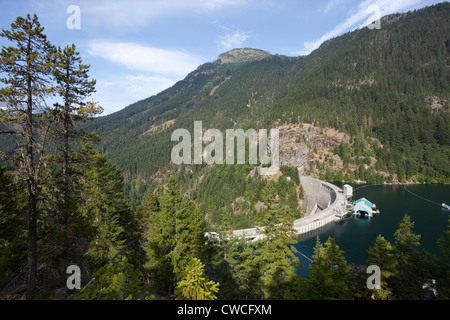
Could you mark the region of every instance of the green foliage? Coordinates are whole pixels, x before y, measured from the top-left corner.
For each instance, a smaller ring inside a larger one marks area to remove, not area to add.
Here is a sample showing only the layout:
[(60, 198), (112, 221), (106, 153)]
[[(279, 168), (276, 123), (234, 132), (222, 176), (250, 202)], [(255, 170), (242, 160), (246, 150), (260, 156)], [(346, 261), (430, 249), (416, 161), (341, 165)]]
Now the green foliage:
[(381, 276), (380, 283), (381, 288), (374, 291), (374, 298), (378, 300), (385, 300), (389, 299), (392, 295), (392, 290), (388, 286), (387, 282), (391, 276), (395, 274), (397, 262), (393, 253), (393, 246), (385, 239), (380, 235), (376, 239), (374, 246), (368, 249), (369, 256), (368, 263), (370, 265), (375, 265), (379, 267), (381, 272)]
[[(204, 240), (205, 229), (203, 217), (193, 203), (183, 198), (179, 189), (174, 175), (171, 175), (167, 184), (167, 189), (162, 192), (157, 192), (155, 196), (158, 207), (149, 212), (143, 211), (141, 224), (150, 226), (146, 238), (147, 242), (145, 249), (148, 260), (145, 267), (153, 281), (153, 285), (156, 290), (172, 292), (175, 282), (179, 280), (185, 267), (192, 258), (199, 258), (203, 256), (205, 239)], [(148, 205), (144, 205), (142, 210), (148, 210)], [(148, 196), (145, 201), (148, 203)]]
[(422, 287), (430, 277), (433, 269), (431, 263), (428, 259), (427, 252), (419, 250), (420, 242), (420, 235), (413, 234), (412, 229), (414, 224), (406, 213), (394, 235), (395, 239), (394, 250), (395, 248), (395, 257), (398, 264), (397, 271), (392, 278), (393, 286), (397, 296), (401, 299), (421, 299), (424, 295), (424, 291)]
[[(345, 163), (350, 163), (350, 152), (359, 157), (366, 151), (361, 143), (367, 138), (377, 138), (383, 146), (375, 149), (373, 154), (380, 164), (380, 169), (392, 175), (398, 174), (400, 181), (419, 177), (427, 182), (444, 182), (450, 180), (450, 147), (449, 143), (450, 119), (447, 103), (443, 102), (442, 109), (432, 112), (426, 98), (435, 96), (448, 101), (450, 73), (447, 63), (448, 49), (447, 27), (448, 3), (442, 3), (402, 16), (391, 15), (392, 23), (387, 23), (379, 30), (356, 30), (330, 40), (306, 57), (296, 58), (269, 56), (259, 60), (238, 64), (208, 63), (201, 66), (171, 88), (152, 97), (135, 103), (114, 114), (97, 118), (86, 126), (103, 137), (102, 147), (121, 169), (137, 180), (148, 180), (162, 168), (171, 168), (170, 157), (171, 150), (170, 135), (176, 128), (184, 128), (193, 133), (193, 122), (201, 119), (204, 128), (228, 129), (233, 128), (270, 128), (282, 123), (311, 123), (335, 128), (357, 139), (351, 151), (340, 146), (338, 152)], [(355, 173), (371, 181), (382, 178), (372, 173)], [(160, 126), (168, 120), (176, 120), (166, 130)], [(160, 129), (147, 132), (151, 127)]]
[(300, 185), (300, 181), (298, 169), (297, 167), (286, 166), (282, 166), (281, 165), (280, 170), (282, 173), (284, 175), (291, 178), (296, 184), (298, 186)]
[(219, 290), (219, 284), (212, 281), (208, 279), (204, 272), (204, 266), (198, 258), (192, 258), (187, 265), (183, 273), (182, 280), (178, 282), (175, 290), (176, 300), (213, 300), (218, 299), (216, 295)]
[(94, 259), (102, 261), (106, 261), (112, 258), (121, 250), (126, 239), (123, 239), (125, 222), (130, 214), (126, 208), (122, 194), (122, 181), (121, 176), (117, 169), (110, 163), (104, 155), (96, 155), (92, 164), (86, 168), (85, 175), (86, 179), (82, 186), (87, 198), (92, 200), (86, 203), (81, 209), (83, 215), (88, 216), (91, 220), (92, 226), (95, 230), (93, 239), (89, 242), (91, 243), (88, 254)]
[(439, 291), (438, 298), (441, 299), (450, 299), (450, 219), (447, 226), (447, 227), (442, 236), (438, 239), (438, 244), (441, 249), (443, 253), (443, 257), (437, 260), (437, 273), (438, 281), (437, 279), (438, 293)]
[[(300, 217), (302, 213), (299, 204), (299, 200), (303, 198), (303, 192), (302, 187), (297, 185), (293, 180), (288, 181), (286, 175), (280, 176), (277, 181), (266, 179), (258, 175), (255, 167), (243, 165), (225, 166), (218, 165), (209, 169), (207, 174), (201, 182), (198, 187), (192, 186), (195, 188), (195, 201), (197, 202), (209, 225), (217, 227), (223, 227), (227, 220), (229, 223), (228, 228), (233, 229), (240, 229), (252, 227), (256, 225), (264, 226), (264, 218), (268, 214), (264, 208), (267, 207), (266, 199), (263, 190), (269, 185), (274, 188), (275, 196), (279, 197), (280, 201), (280, 206), (290, 208), (294, 218), (296, 219)], [(290, 173), (298, 171), (293, 168)], [(249, 173), (254, 172), (253, 176)], [(298, 172), (296, 177), (299, 179)]]
[(349, 299), (353, 298), (353, 290), (352, 275), (349, 267), (343, 255), (343, 253), (336, 244), (334, 239), (330, 237), (322, 247), (318, 237), (314, 251), (313, 260), (310, 266), (305, 295), (309, 299), (322, 299), (326, 300), (333, 299)]
[[(363, 297), (355, 287), (355, 277), (334, 239), (330, 238), (323, 244), (318, 239), (308, 277), (302, 280), (295, 269), (300, 267), (294, 247), (293, 220), (301, 216), (297, 201), (303, 197), (297, 168), (281, 167), (282, 174), (277, 181), (252, 175), (255, 165), (187, 165), (174, 168), (170, 163), (170, 133), (177, 128), (192, 129), (193, 120), (202, 120), (204, 128), (268, 128), (281, 123), (307, 122), (331, 126), (351, 135), (351, 143), (338, 145), (333, 151), (347, 164), (358, 164), (357, 172), (331, 171), (329, 158), (320, 170), (326, 179), (362, 179), (369, 182), (384, 181), (372, 168), (366, 169), (371, 157), (377, 158), (376, 170), (389, 172), (401, 181), (414, 177), (423, 182), (448, 182), (450, 151), (448, 106), (431, 112), (425, 98), (436, 95), (444, 100), (449, 98), (448, 40), (445, 36), (449, 4), (444, 3), (400, 17), (380, 30), (361, 29), (328, 41), (306, 58), (268, 56), (227, 64), (217, 62), (204, 65), (171, 88), (109, 116), (97, 118), (82, 128), (95, 131), (103, 137), (99, 147), (107, 154), (95, 152), (92, 145), (78, 142), (95, 141), (95, 135), (75, 134), (80, 127), (68, 128), (68, 111), (76, 121), (76, 104), (84, 116), (96, 111), (95, 106), (82, 101), (93, 89), (93, 82), (85, 82), (88, 68), (80, 63), (68, 70), (81, 78), (71, 84), (65, 77), (69, 66), (63, 57), (78, 57), (73, 46), (57, 52), (60, 59), (53, 73), (45, 55), (37, 55), (36, 75), (55, 77), (60, 91), (67, 84), (80, 95), (65, 95), (67, 104), (29, 117), (30, 132), (42, 132), (38, 124), (47, 124), (59, 117), (61, 121), (53, 129), (53, 146), (41, 154), (42, 171), (36, 172), (36, 179), (35, 202), (31, 203), (20, 178), (30, 182), (17, 165), (26, 156), (18, 154), (7, 170), (0, 169), (0, 288), (27, 270), (27, 209), (33, 204), (39, 216), (38, 269), (49, 291), (63, 286), (61, 270), (69, 262), (79, 265), (91, 281), (84, 289), (73, 293), (73, 299), (152, 299), (151, 292), (184, 299), (358, 299)], [(439, 242), (445, 256), (433, 263), (426, 252), (419, 250), (420, 237), (412, 232), (413, 223), (406, 215), (396, 232), (394, 246), (380, 236), (370, 250), (368, 263), (380, 266), (382, 290), (373, 292), (375, 299), (421, 299), (426, 296), (422, 287), (427, 279), (435, 278), (442, 299), (448, 298), (449, 235), (447, 230)], [(13, 76), (21, 68), (12, 57), (25, 54), (22, 46), (2, 49), (2, 72), (8, 74), (0, 91), (0, 99), (16, 107), (26, 79)], [(264, 226), (263, 238), (252, 243), (230, 237), (230, 230), (255, 225)], [(20, 124), (11, 110), (1, 108), (2, 132), (12, 133), (10, 124)], [(42, 40), (41, 53), (49, 48), (36, 18), (27, 20), (35, 24), (29, 31)], [(173, 172), (166, 181), (149, 183), (149, 178), (158, 172), (163, 174)], [(206, 228), (217, 231), (217, 239), (205, 238)], [(2, 154), (13, 155), (13, 151), (2, 148)], [(2, 34), (10, 38), (12, 32), (3, 30)], [(15, 29), (27, 19), (17, 20)], [(37, 95), (45, 97), (45, 90)]]
[(37, 261), (38, 197), (42, 184), (43, 178), (40, 174), (41, 167), (45, 165), (43, 153), (47, 140), (47, 133), (51, 118), (45, 105), (45, 99), (53, 90), (49, 80), (51, 72), (51, 65), (49, 58), (52, 52), (52, 48), (44, 33), (37, 16), (28, 14), (26, 18), (18, 17), (11, 25), (11, 30), (1, 30), (0, 35), (15, 44), (15, 46), (3, 47), (0, 56), (0, 72), (7, 77), (0, 78), (2, 85), (0, 89), (0, 102), (6, 102), (5, 107), (0, 108), (0, 124), (7, 128), (0, 133), (12, 135), (16, 140), (18, 147), (14, 155), (16, 175), (20, 175), (27, 182), (28, 204), (28, 246), (27, 293), (30, 298), (36, 294), (38, 265)]
[(27, 250), (26, 221), (24, 217), (26, 216), (25, 211), (26, 198), (24, 193), (12, 185), (13, 180), (9, 173), (2, 167), (0, 167), (0, 275), (0, 288), (2, 288), (10, 281), (26, 268)]
[(261, 278), (258, 266), (255, 262), (255, 248), (252, 244), (242, 243), (238, 243), (235, 241), (227, 241), (223, 238), (221, 243), (225, 246), (220, 252), (222, 256), (216, 258), (217, 261), (213, 264), (219, 272), (218, 276), (217, 276), (221, 284), (221, 290), (220, 294), (222, 299), (259, 299), (261, 294), (260, 291), (260, 282)]
[(263, 191), (265, 195), (265, 202), (268, 206), (268, 210), (264, 224), (265, 228), (263, 233), (264, 237), (258, 244), (256, 252), (255, 261), (259, 268), (262, 296), (265, 299), (283, 299), (293, 296), (291, 285), (298, 276), (296, 268), (301, 266), (299, 259), (294, 255), (297, 251), (293, 245), (295, 244), (295, 231), (293, 228), (293, 219), (289, 207), (283, 208), (276, 197), (275, 190), (270, 183)]
[(142, 275), (140, 271), (135, 269), (124, 256), (118, 261), (113, 261), (98, 269), (93, 275), (92, 282), (88, 284), (81, 290), (76, 292), (70, 299), (77, 300), (120, 300), (143, 299), (152, 299), (148, 292), (141, 291), (140, 287)]

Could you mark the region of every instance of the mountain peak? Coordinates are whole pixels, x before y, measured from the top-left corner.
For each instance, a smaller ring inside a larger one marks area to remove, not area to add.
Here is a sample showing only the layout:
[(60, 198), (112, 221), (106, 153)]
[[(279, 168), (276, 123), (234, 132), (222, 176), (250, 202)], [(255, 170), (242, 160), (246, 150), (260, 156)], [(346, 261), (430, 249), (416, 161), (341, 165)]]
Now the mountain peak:
[(254, 61), (261, 60), (271, 55), (270, 53), (262, 50), (257, 49), (245, 48), (237, 48), (239, 49), (234, 49), (219, 55), (217, 62), (222, 63), (240, 63)]

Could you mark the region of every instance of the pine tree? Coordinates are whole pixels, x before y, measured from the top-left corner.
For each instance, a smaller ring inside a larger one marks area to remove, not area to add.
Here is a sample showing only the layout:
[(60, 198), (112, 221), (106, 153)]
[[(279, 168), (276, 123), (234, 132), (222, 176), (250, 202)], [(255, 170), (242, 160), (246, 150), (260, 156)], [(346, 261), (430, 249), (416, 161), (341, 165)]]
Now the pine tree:
[(182, 201), (178, 206), (175, 216), (175, 221), (174, 248), (171, 255), (171, 262), (173, 270), (174, 277), (175, 283), (181, 279), (181, 274), (184, 269), (192, 257), (191, 255), (190, 248), (191, 244), (190, 223), (192, 223), (190, 216), (191, 212), (193, 212), (193, 207), (186, 201)]
[(205, 236), (206, 229), (205, 222), (203, 216), (199, 208), (194, 208), (191, 213), (192, 219), (191, 217), (192, 222), (190, 224), (190, 238), (189, 236), (190, 245), (189, 247), (193, 257), (200, 259), (204, 258), (206, 254), (207, 248), (205, 245), (206, 241)]
[(63, 100), (63, 104), (55, 103), (55, 107), (52, 111), (54, 119), (54, 138), (60, 138), (61, 142), (62, 184), (64, 189), (70, 188), (70, 170), (72, 151), (70, 145), (71, 139), (86, 141), (91, 136), (76, 128), (77, 122), (84, 121), (91, 118), (95, 115), (100, 113), (104, 110), (92, 102), (85, 102), (85, 99), (95, 92), (96, 80), (89, 80), (88, 74), (90, 66), (83, 64), (79, 52), (77, 52), (74, 43), (70, 46), (66, 46), (63, 50), (59, 47), (55, 49), (52, 72), (53, 77), (56, 82), (56, 90), (58, 94)]
[[(200, 211), (193, 202), (183, 199), (180, 191), (177, 187), (176, 179), (174, 175), (170, 175), (167, 184), (167, 188), (157, 199), (157, 210), (153, 210), (147, 218), (142, 221), (151, 220), (147, 235), (147, 242), (146, 249), (148, 260), (146, 267), (152, 276), (154, 282), (160, 290), (167, 289), (170, 294), (173, 291), (174, 285), (180, 279), (182, 272), (190, 260), (194, 257), (200, 258), (205, 252), (205, 225)], [(143, 205), (143, 209), (149, 206), (154, 207), (150, 196), (147, 196)]]
[(254, 245), (234, 236), (231, 228), (230, 219), (225, 219), (224, 224), (216, 231), (216, 237), (208, 239), (208, 256), (210, 260), (208, 264), (211, 268), (213, 277), (220, 283), (221, 288), (219, 294), (219, 299), (252, 299), (259, 298), (259, 284), (259, 276), (255, 260), (255, 250)]
[(381, 289), (375, 289), (373, 293), (376, 299), (385, 300), (389, 299), (392, 295), (392, 291), (388, 285), (388, 281), (395, 272), (397, 263), (394, 256), (393, 252), (393, 246), (383, 237), (379, 235), (376, 240), (374, 246), (368, 249), (369, 256), (368, 263), (370, 265), (375, 265), (379, 267), (381, 274), (380, 283)]
[(422, 287), (430, 276), (431, 265), (426, 252), (419, 250), (420, 242), (420, 235), (416, 235), (412, 231), (414, 224), (406, 213), (394, 235), (395, 239), (394, 247), (395, 251), (395, 257), (398, 263), (397, 272), (393, 278), (395, 294), (399, 299), (419, 299), (423, 297), (424, 292)]
[(291, 296), (289, 285), (297, 276), (296, 267), (300, 266), (299, 259), (295, 256), (296, 250), (293, 245), (295, 242), (295, 231), (293, 228), (293, 221), (291, 212), (289, 207), (283, 208), (276, 196), (274, 188), (269, 184), (263, 191), (268, 206), (268, 210), (265, 214), (265, 222), (264, 237), (256, 251), (256, 260), (259, 266), (261, 277), (261, 282), (263, 297), (267, 299), (283, 299), (287, 296)]
[(124, 196), (122, 176), (116, 167), (110, 163), (106, 156), (100, 154), (96, 154), (93, 161), (86, 169), (82, 183), (82, 187), (84, 191), (83, 198), (83, 202), (80, 209), (83, 215), (89, 217), (91, 228), (91, 234), (89, 239), (90, 247), (87, 253), (90, 258), (95, 260), (97, 264), (102, 264), (113, 258), (138, 238), (137, 227), (135, 230), (133, 224), (133, 217), (128, 207)]
[(438, 272), (437, 282), (438, 288), (438, 299), (450, 299), (450, 219), (449, 219), (447, 227), (442, 236), (438, 239), (438, 244), (443, 254), (442, 257), (438, 261), (438, 268), (437, 266)]
[[(54, 165), (47, 167), (53, 171), (52, 178), (53, 185), (48, 193), (52, 196), (55, 207), (50, 213), (58, 218), (50, 217), (58, 222), (58, 232), (54, 234), (56, 238), (53, 247), (62, 247), (59, 255), (61, 267), (61, 274), (65, 277), (64, 271), (71, 262), (79, 260), (83, 252), (75, 244), (77, 236), (74, 232), (87, 222), (79, 210), (79, 201), (82, 191), (78, 188), (81, 171), (74, 168), (89, 164), (87, 163), (92, 160), (88, 153), (83, 154), (83, 148), (79, 147), (80, 143), (94, 142), (100, 139), (94, 134), (89, 134), (79, 129), (79, 124), (102, 112), (102, 108), (91, 102), (87, 103), (85, 99), (95, 91), (95, 80), (89, 80), (89, 66), (82, 63), (80, 55), (76, 50), (74, 44), (63, 49), (59, 47), (54, 49), (52, 64), (52, 77), (56, 84), (55, 91), (62, 100), (62, 104), (56, 103), (51, 111), (52, 125), (50, 132), (55, 151), (46, 157)], [(52, 260), (58, 258), (58, 254), (53, 251)], [(52, 238), (47, 240), (51, 242)]]
[(316, 246), (314, 250), (313, 261), (310, 266), (309, 269), (307, 284), (307, 295), (308, 299), (321, 299), (325, 300), (332, 299), (350, 299), (354, 297), (353, 291), (352, 276), (350, 268), (347, 264), (342, 252), (334, 241), (330, 236), (323, 246), (317, 236)]
[(142, 238), (143, 239), (147, 239), (148, 235), (152, 221), (152, 216), (155, 212), (159, 210), (159, 207), (156, 196), (153, 189), (149, 188), (145, 194), (138, 214), (138, 221)]
[(166, 291), (168, 294), (172, 294), (174, 281), (172, 254), (176, 246), (176, 214), (181, 202), (181, 196), (177, 187), (175, 178), (172, 174), (168, 181), (166, 189), (162, 192), (157, 192), (158, 196), (157, 200), (159, 204), (159, 210), (155, 211), (151, 214), (151, 222), (146, 244), (145, 249), (147, 255), (148, 261), (145, 266), (151, 277), (153, 286), (157, 290), (162, 292)]
[(6, 102), (6, 107), (2, 108), (0, 115), (1, 123), (7, 125), (7, 129), (0, 132), (13, 135), (17, 138), (20, 150), (15, 159), (19, 167), (17, 171), (18, 176), (24, 175), (27, 184), (28, 200), (28, 239), (29, 243), (28, 256), (27, 290), (30, 297), (34, 295), (37, 282), (37, 237), (38, 203), (42, 181), (41, 170), (44, 163), (44, 151), (48, 136), (49, 126), (48, 110), (45, 104), (45, 99), (52, 90), (49, 78), (52, 68), (50, 61), (53, 51), (51, 44), (43, 33), (43, 29), (36, 15), (32, 17), (28, 14), (26, 18), (18, 17), (11, 25), (11, 30), (2, 30), (0, 36), (4, 37), (10, 41), (16, 42), (16, 46), (3, 48), (0, 57), (0, 71), (8, 76), (0, 79), (4, 85), (0, 90), (0, 101)]
[(134, 268), (132, 264), (128, 261), (126, 257), (122, 257), (107, 264), (95, 271), (92, 282), (88, 284), (80, 290), (75, 292), (74, 295), (69, 298), (71, 300), (121, 300), (142, 299), (146, 299), (150, 297), (147, 292), (141, 292), (140, 285), (142, 274), (138, 269)]
[(306, 289), (305, 298), (314, 299), (325, 299), (327, 296), (327, 288), (333, 285), (333, 281), (329, 274), (329, 270), (325, 267), (325, 263), (323, 255), (323, 246), (320, 241), (318, 235), (316, 239), (316, 244), (314, 248), (314, 253), (312, 257), (313, 260), (308, 270), (308, 276)]
[(26, 194), (18, 187), (14, 185), (14, 179), (4, 168), (0, 166), (0, 275), (0, 288), (4, 288), (6, 284), (21, 273), (26, 268), (27, 260), (27, 238), (26, 231), (27, 227), (26, 218)]
[(204, 266), (198, 258), (192, 258), (187, 265), (184, 271), (182, 280), (178, 282), (175, 291), (177, 301), (178, 300), (213, 300), (218, 299), (216, 295), (219, 290), (219, 284), (209, 280), (204, 271)]

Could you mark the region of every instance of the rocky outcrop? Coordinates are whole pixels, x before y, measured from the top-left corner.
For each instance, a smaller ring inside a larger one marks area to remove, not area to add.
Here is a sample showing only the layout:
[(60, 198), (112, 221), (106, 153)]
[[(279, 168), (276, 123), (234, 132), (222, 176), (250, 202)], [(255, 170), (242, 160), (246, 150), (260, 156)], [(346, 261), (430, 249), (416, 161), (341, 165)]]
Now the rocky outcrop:
[(280, 146), (279, 150), (280, 158), (280, 166), (284, 165), (297, 167), (301, 173), (310, 168), (310, 162), (314, 162), (323, 153), (328, 151), (343, 142), (348, 142), (349, 138), (347, 135), (331, 128), (322, 128), (314, 126), (315, 125), (305, 123), (300, 125), (286, 125), (278, 126), (279, 132), (279, 140)]
[(241, 63), (253, 61), (261, 60), (270, 56), (271, 54), (268, 52), (261, 50), (246, 48), (239, 49), (234, 49), (223, 54), (219, 55), (217, 62), (222, 63)]
[(438, 112), (441, 110), (444, 111), (449, 112), (450, 110), (448, 102), (448, 100), (441, 98), (437, 96), (428, 96), (423, 99), (423, 100), (431, 110), (433, 113)]

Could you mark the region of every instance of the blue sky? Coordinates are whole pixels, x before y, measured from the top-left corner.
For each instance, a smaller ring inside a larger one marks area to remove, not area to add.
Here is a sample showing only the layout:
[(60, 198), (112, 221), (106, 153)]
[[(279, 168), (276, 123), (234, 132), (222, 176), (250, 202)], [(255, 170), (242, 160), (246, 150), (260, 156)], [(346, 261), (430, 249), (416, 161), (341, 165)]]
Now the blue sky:
[[(313, 1), (291, 0), (83, 0), (0, 0), (0, 28), (8, 29), (17, 16), (25, 16), (28, 12), (37, 14), (48, 38), (53, 44), (63, 46), (74, 43), (81, 54), (85, 63), (91, 64), (91, 77), (97, 80), (97, 92), (91, 97), (105, 108), (104, 115), (117, 111), (132, 103), (151, 96), (173, 85), (203, 63), (214, 61), (220, 53), (240, 47), (263, 49), (273, 54), (296, 56), (308, 54), (326, 40), (366, 25), (378, 16), (422, 8), (443, 1), (411, 0), (319, 0)], [(67, 22), (79, 17), (79, 28), (68, 28)], [(74, 16), (74, 11), (68, 10), (70, 5), (76, 5), (80, 10), (78, 16)], [(0, 39), (0, 46), (9, 45), (5, 39)]]

